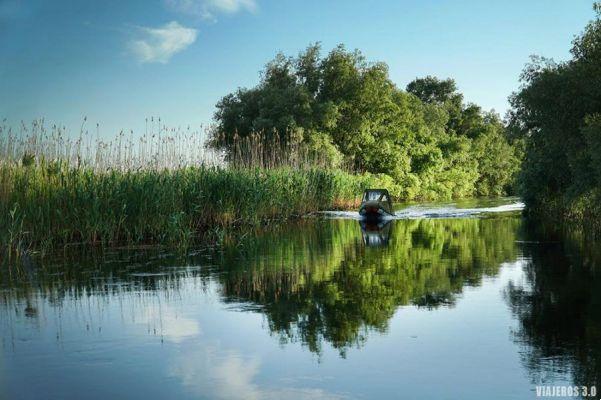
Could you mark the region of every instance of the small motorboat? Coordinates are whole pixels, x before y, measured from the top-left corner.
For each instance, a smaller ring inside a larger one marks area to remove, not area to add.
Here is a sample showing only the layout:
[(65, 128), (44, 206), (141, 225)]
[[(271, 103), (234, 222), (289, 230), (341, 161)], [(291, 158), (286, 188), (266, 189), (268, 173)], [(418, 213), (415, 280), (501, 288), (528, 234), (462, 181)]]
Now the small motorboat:
[(362, 218), (375, 219), (379, 219), (388, 216), (394, 216), (390, 195), (386, 189), (366, 189), (363, 196), (361, 205), (359, 209), (359, 213)]

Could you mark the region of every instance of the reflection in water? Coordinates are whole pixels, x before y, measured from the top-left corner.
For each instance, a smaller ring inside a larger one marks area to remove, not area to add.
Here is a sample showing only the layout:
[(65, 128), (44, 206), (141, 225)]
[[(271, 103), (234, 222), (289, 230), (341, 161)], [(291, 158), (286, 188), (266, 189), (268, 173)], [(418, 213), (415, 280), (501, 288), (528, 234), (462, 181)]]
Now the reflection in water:
[(535, 382), (553, 382), (559, 380), (565, 373), (571, 375), (574, 384), (590, 386), (601, 383), (601, 247), (597, 244), (586, 241), (575, 232), (563, 237), (537, 234), (524, 241), (523, 252), (527, 262), (525, 269), (527, 280), (523, 285), (509, 284), (506, 290), (506, 297), (520, 324), (520, 328), (515, 334), (515, 340), (525, 348), (523, 359)]
[(392, 220), (388, 219), (373, 221), (366, 219), (364, 219), (359, 221), (362, 232), (363, 242), (366, 246), (375, 247), (388, 245), (391, 233), (391, 229), (393, 225)]
[[(299, 341), (318, 354), (324, 340), (344, 354), (349, 347), (362, 345), (371, 330), (386, 333), (388, 321), (399, 306), (411, 304), (429, 308), (453, 304), (465, 285), (478, 285), (484, 275), (491, 276), (496, 274), (502, 262), (515, 260), (517, 251), (515, 243), (519, 219), (513, 218), (493, 219), (451, 219), (392, 221), (385, 227), (388, 231), (394, 229), (387, 248), (366, 248), (357, 236), (357, 229), (346, 221), (335, 221), (325, 224), (315, 224), (305, 227), (303, 235), (286, 236), (285, 232), (275, 232), (273, 237), (254, 246), (255, 256), (235, 263), (235, 255), (224, 263), (227, 273), (219, 276), (225, 301), (246, 302), (266, 314), (271, 331), (279, 334), (283, 341)], [(263, 247), (278, 243), (268, 252)], [(284, 240), (277, 242), (274, 238), (283, 236)]]
[(194, 395), (204, 398), (231, 400), (254, 400), (267, 399), (271, 400), (288, 399), (293, 400), (326, 399), (333, 400), (346, 398), (345, 396), (333, 394), (321, 389), (308, 387), (301, 388), (286, 386), (277, 388), (262, 386), (256, 383), (261, 367), (260, 357), (247, 357), (232, 351), (223, 351), (217, 347), (198, 345), (194, 345), (179, 355), (171, 367), (170, 374), (179, 378), (185, 386), (189, 388)]
[[(531, 398), (533, 382), (591, 385), (598, 382), (601, 357), (600, 280), (596, 273), (601, 256), (595, 247), (583, 247), (581, 238), (551, 240), (523, 231), (520, 216), (505, 214), (492, 217), (394, 220), (380, 226), (368, 226), (353, 220), (305, 220), (224, 240), (224, 248), (199, 250), (184, 259), (160, 252), (121, 251), (71, 257), (61, 255), (62, 264), (45, 267), (21, 282), (4, 278), (0, 291), (0, 396), (30, 398), (43, 396), (73, 398), (73, 388), (98, 387), (89, 397), (202, 398), (344, 398), (351, 394), (379, 398), (396, 397), (401, 380), (408, 388), (416, 383), (447, 382), (440, 388), (421, 385), (407, 397), (441, 397), (450, 386), (463, 389), (452, 393), (454, 398), (482, 398), (494, 388), (501, 398)], [(112, 386), (126, 392), (111, 393)]]

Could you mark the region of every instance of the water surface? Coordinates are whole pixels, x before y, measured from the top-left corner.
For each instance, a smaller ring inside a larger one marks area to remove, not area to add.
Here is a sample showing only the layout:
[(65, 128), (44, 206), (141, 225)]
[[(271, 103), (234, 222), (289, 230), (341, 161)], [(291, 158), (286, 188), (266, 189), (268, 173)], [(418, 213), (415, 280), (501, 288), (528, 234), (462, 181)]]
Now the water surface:
[(534, 399), (536, 385), (593, 385), (598, 381), (601, 350), (601, 303), (598, 247), (584, 246), (582, 238), (549, 236), (533, 232), (521, 219), (515, 199), (453, 204), (405, 205), (397, 208), (397, 218), (379, 226), (367, 226), (351, 218), (310, 218), (225, 239), (222, 246), (198, 249), (184, 258), (159, 251), (116, 250), (94, 255), (63, 255), (19, 283), (4, 276), (0, 296), (0, 398), (19, 399), (57, 398), (224, 399), (372, 399), (395, 398), (422, 399)]

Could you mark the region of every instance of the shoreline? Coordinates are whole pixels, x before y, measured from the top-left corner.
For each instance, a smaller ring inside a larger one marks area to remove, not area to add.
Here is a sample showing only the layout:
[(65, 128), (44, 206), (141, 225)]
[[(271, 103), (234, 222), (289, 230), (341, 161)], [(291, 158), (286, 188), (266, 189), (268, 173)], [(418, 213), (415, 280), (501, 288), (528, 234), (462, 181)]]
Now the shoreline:
[[(115, 169), (99, 172), (83, 167), (70, 167), (66, 164), (43, 161), (29, 166), (8, 163), (0, 164), (0, 226), (7, 227), (0, 230), (0, 265), (13, 262), (22, 254), (33, 254), (41, 258), (48, 252), (74, 245), (84, 245), (105, 247), (145, 245), (158, 245), (176, 249), (188, 247), (192, 243), (222, 235), (224, 230), (237, 229), (241, 225), (257, 226), (298, 218), (314, 212), (352, 209), (358, 206), (363, 189), (374, 187), (394, 188), (398, 193), (402, 185), (393, 182), (387, 175), (366, 174), (354, 174), (337, 169), (298, 169), (287, 167), (268, 169), (255, 168), (189, 167), (177, 169), (124, 171)], [(450, 200), (446, 195), (431, 200)], [(395, 200), (410, 200), (396, 196)]]

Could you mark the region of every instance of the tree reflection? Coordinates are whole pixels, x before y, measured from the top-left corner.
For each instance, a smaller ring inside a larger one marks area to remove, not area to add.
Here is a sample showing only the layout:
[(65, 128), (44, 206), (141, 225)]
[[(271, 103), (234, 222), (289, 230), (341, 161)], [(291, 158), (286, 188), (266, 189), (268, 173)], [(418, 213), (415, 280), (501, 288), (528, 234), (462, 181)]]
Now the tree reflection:
[(350, 221), (330, 221), (309, 225), (298, 231), (281, 231), (255, 238), (255, 242), (242, 244), (245, 254), (242, 258), (239, 250), (226, 252), (222, 263), (227, 273), (219, 275), (225, 301), (250, 303), (266, 314), (270, 329), (284, 341), (299, 341), (318, 354), (324, 341), (330, 344), (344, 356), (349, 347), (362, 345), (370, 331), (386, 331), (390, 319), (398, 307), (409, 304), (426, 307), (452, 306), (465, 285), (479, 285), (483, 276), (496, 274), (502, 262), (516, 259), (515, 241), (520, 219), (513, 217), (500, 217), (495, 219), (431, 219), (394, 221), (394, 234), (389, 236), (387, 247), (365, 247), (360, 228)]
[(522, 285), (510, 283), (506, 291), (507, 300), (518, 319), (520, 328), (515, 334), (515, 340), (524, 346), (523, 359), (532, 376), (532, 380), (538, 383), (551, 382), (559, 376), (571, 375), (574, 384), (590, 386), (601, 383), (601, 248), (598, 243), (591, 243), (575, 232), (561, 236), (537, 233), (532, 233), (524, 244), (524, 254), (528, 261), (525, 267), (527, 282)]
[(354, 220), (310, 220), (263, 228), (259, 231), (222, 237), (222, 245), (213, 250), (203, 249), (183, 260), (158, 250), (147, 252), (132, 249), (121, 252), (84, 255), (60, 256), (61, 264), (40, 268), (33, 277), (22, 284), (10, 281), (11, 291), (0, 291), (0, 305), (3, 311), (19, 308), (34, 319), (37, 307), (45, 302), (59, 308), (66, 301), (74, 301), (94, 295), (108, 298), (125, 296), (133, 292), (142, 299), (159, 293), (169, 297), (177, 297), (193, 282), (196, 290), (214, 286), (220, 291), (222, 301), (241, 304), (245, 310), (253, 310), (265, 314), (270, 332), (284, 341), (300, 342), (314, 352), (320, 353), (325, 342), (337, 349), (343, 357), (349, 348), (363, 345), (371, 331), (386, 332), (390, 318), (400, 306), (409, 305), (428, 308), (452, 307), (465, 286), (479, 285), (483, 277), (496, 275), (502, 263), (517, 259), (516, 237), (521, 222), (518, 216), (498, 216), (490, 219), (483, 218), (398, 220), (382, 227), (383, 231), (368, 233), (379, 235), (378, 246), (370, 246), (374, 241), (364, 239), (365, 230)]

